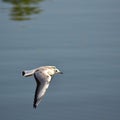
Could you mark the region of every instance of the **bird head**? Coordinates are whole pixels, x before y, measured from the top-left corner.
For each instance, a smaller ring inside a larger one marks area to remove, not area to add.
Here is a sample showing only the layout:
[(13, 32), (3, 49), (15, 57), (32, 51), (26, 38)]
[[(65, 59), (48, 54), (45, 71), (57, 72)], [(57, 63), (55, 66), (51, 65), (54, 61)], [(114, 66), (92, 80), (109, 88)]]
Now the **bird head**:
[(48, 74), (50, 75), (59, 74), (63, 74), (63, 72), (62, 72), (54, 66), (48, 66), (49, 70), (48, 68)]
[(60, 69), (55, 68), (54, 70), (54, 74), (62, 74), (64, 73), (59, 70)]

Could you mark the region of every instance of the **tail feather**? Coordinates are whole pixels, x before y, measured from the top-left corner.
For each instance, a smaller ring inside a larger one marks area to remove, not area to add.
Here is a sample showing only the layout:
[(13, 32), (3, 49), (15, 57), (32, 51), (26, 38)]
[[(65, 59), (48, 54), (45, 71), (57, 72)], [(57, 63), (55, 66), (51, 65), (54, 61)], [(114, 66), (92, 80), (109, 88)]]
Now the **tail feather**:
[(34, 70), (28, 70), (22, 71), (22, 76), (28, 77), (33, 75), (35, 73), (36, 69), (32, 69)]

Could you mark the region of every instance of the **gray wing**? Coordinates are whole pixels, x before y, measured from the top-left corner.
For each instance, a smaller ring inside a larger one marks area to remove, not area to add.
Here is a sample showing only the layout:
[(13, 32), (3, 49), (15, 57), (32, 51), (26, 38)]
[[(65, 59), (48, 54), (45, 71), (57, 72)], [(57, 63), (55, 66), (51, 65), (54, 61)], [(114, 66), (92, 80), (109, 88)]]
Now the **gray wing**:
[(43, 97), (44, 96), (47, 89), (49, 85), (48, 79), (52, 79), (51, 78), (50, 76), (47, 76), (43, 73), (39, 71), (36, 71), (34, 74), (34, 75), (36, 82), (37, 86), (36, 87), (34, 99), (33, 107), (36, 108), (41, 101)]

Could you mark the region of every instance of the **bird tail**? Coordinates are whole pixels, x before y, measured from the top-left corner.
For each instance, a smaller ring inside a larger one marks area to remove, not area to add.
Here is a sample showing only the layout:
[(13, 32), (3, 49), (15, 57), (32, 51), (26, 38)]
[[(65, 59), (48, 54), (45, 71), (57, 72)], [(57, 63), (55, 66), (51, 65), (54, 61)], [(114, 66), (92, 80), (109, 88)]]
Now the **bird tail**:
[(32, 69), (34, 70), (26, 70), (22, 71), (22, 75), (25, 77), (27, 77), (31, 76), (35, 73), (36, 69)]

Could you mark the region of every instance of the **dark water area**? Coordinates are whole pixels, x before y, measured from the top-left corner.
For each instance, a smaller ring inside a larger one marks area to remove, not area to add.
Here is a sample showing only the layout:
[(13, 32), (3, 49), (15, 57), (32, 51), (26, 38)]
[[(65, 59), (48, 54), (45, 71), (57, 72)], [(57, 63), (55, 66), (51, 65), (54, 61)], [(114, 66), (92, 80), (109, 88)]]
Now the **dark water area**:
[[(120, 0), (90, 0), (48, 0), (47, 1), (41, 0), (35, 0), (36, 4), (31, 0), (28, 2), (25, 0), (16, 3), (16, 0), (2, 0), (0, 3), (0, 37), (1, 35), (0, 44), (0, 118), (3, 120), (39, 120), (37, 119), (46, 120), (120, 120), (120, 6)], [(35, 86), (35, 82), (33, 77), (25, 78), (21, 76), (21, 71), (27, 69), (32, 69), (44, 65), (55, 65), (65, 74), (55, 76), (43, 100), (36, 110), (32, 108)]]

